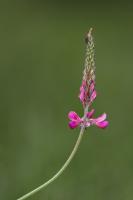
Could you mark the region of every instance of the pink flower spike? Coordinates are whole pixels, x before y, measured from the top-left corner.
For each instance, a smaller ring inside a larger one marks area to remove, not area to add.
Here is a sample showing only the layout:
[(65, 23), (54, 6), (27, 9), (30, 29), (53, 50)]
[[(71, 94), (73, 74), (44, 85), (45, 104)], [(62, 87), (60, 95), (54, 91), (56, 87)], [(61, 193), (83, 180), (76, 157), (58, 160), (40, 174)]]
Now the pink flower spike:
[(73, 121), (78, 121), (76, 120), (80, 121), (81, 120), (77, 113), (73, 111), (70, 111), (68, 115), (68, 118)]
[(100, 128), (104, 129), (105, 128), (109, 125), (109, 122), (107, 121), (103, 121), (101, 122), (96, 122), (96, 125)]
[(87, 128), (85, 127), (96, 126), (103, 129), (107, 127), (109, 124), (110, 123), (106, 120), (107, 116), (106, 113), (104, 113), (96, 118), (93, 117), (95, 110), (93, 109), (91, 109), (91, 105), (96, 98), (97, 96), (97, 92), (95, 87), (96, 85), (96, 81), (95, 68), (96, 70), (95, 61), (95, 56), (93, 39), (92, 34), (92, 29), (90, 29), (86, 36), (85, 40), (86, 44), (86, 52), (85, 61), (84, 65), (85, 67), (83, 71), (83, 76), (80, 87), (79, 96), (78, 94), (79, 99), (82, 104), (84, 112), (83, 117), (80, 118), (77, 113), (73, 111), (69, 112), (68, 116), (69, 120), (70, 118), (69, 127), (73, 129), (77, 127), (78, 127), (85, 129)]
[(96, 97), (97, 93), (96, 95), (96, 90), (94, 90), (90, 98), (90, 102), (93, 102)]
[(95, 111), (93, 108), (91, 111), (87, 113), (87, 118), (91, 118), (93, 115)]

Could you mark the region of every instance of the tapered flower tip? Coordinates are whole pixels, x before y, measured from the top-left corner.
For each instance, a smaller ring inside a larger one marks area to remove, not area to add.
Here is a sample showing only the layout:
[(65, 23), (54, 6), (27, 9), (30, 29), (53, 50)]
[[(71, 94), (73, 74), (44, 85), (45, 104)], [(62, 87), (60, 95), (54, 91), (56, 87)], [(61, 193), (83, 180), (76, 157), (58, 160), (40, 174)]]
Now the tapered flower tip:
[(68, 118), (73, 121), (74, 121), (77, 120), (75, 121), (79, 120), (80, 122), (80, 118), (76, 112), (72, 111), (71, 110), (68, 114)]
[(109, 124), (109, 122), (107, 121), (104, 121), (100, 122), (96, 122), (96, 125), (100, 128), (105, 129)]
[(85, 41), (87, 44), (91, 36), (93, 28), (90, 28), (90, 29), (85, 36)]

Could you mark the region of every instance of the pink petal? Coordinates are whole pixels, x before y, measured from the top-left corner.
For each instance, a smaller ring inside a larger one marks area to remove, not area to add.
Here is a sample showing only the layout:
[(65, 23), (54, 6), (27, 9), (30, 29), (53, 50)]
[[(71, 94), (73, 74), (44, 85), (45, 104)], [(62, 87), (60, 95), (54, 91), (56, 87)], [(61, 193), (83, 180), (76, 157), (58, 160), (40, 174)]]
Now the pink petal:
[(92, 92), (93, 91), (95, 86), (93, 81), (90, 86), (90, 91)]
[(99, 122), (97, 123), (104, 121), (105, 120), (107, 116), (106, 113), (103, 113), (102, 115), (95, 119), (94, 118), (95, 123)]
[(93, 108), (91, 111), (87, 113), (87, 118), (91, 118), (93, 115), (95, 111)]
[(82, 84), (80, 88), (80, 92), (79, 97), (81, 102), (83, 103), (83, 102), (85, 98), (85, 90), (86, 82), (84, 81), (82, 81)]
[(75, 121), (70, 121), (69, 123), (69, 127), (72, 129), (76, 128), (80, 123), (81, 122)]
[(107, 121), (103, 121), (101, 122), (97, 122), (96, 125), (100, 128), (104, 129), (105, 128), (109, 125), (109, 122)]
[(86, 81), (83, 80), (82, 83), (81, 87), (85, 87), (86, 85)]
[(90, 101), (93, 102), (96, 97), (96, 91), (94, 90), (90, 98)]
[(81, 121), (81, 119), (76, 112), (72, 111), (71, 110), (68, 114), (68, 118), (73, 121), (77, 120), (75, 121)]
[(84, 97), (85, 95), (83, 90), (82, 90), (79, 95), (80, 101), (83, 102), (84, 101)]

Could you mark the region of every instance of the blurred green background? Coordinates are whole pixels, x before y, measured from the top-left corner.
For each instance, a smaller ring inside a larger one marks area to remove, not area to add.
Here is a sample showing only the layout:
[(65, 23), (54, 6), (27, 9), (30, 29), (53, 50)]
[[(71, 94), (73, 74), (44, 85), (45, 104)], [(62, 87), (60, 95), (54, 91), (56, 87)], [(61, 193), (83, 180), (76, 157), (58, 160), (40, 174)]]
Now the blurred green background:
[(85, 134), (79, 150), (74, 159), (63, 175), (47, 188), (29, 199), (36, 200), (131, 200), (133, 199), (133, 130), (132, 132), (133, 96), (132, 87), (133, 81), (133, 3), (125, 2), (125, 3), (94, 1), (81, 1), (77, 2), (65, 1), (32, 1), (28, 0), (18, 1), (0, 1), (0, 200), (14, 200), (38, 186), (53, 176), (64, 163), (71, 151), (77, 138), (79, 133), (78, 129), (72, 131), (68, 127), (68, 123), (67, 114), (70, 110), (74, 110), (82, 115), (82, 107), (77, 97), (79, 92), (79, 87), (81, 83), (85, 51), (84, 36), (91, 26), (94, 28), (94, 35), (96, 48), (97, 86), (98, 96), (93, 106), (95, 107), (97, 117), (100, 113), (107, 112), (110, 123), (109, 128), (104, 131), (93, 127), (87, 130)]

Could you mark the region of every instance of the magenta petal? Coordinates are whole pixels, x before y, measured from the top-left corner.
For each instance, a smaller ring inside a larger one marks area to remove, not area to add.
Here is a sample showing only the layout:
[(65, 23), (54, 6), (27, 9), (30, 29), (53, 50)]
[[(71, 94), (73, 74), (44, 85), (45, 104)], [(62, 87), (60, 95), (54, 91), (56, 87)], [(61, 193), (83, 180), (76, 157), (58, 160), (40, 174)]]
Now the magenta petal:
[(70, 121), (69, 123), (69, 127), (72, 129), (76, 128), (80, 123), (76, 121)]
[(91, 118), (93, 115), (95, 111), (93, 108), (91, 111), (87, 113), (87, 118)]
[(90, 98), (90, 101), (93, 102), (96, 97), (96, 91), (94, 90)]
[(73, 121), (74, 120), (75, 121), (76, 120), (80, 121), (81, 120), (77, 113), (73, 111), (70, 111), (68, 114), (68, 118)]
[(93, 91), (95, 86), (94, 87), (94, 82), (92, 82), (90, 86), (90, 91)]
[(105, 120), (107, 116), (106, 113), (103, 113), (102, 115), (95, 119), (94, 120), (94, 121), (99, 123), (100, 122), (104, 121)]
[(105, 128), (109, 125), (109, 122), (108, 121), (104, 121), (102, 122), (96, 123), (96, 125), (100, 128), (104, 129)]
[(79, 95), (79, 98), (82, 103), (84, 100), (84, 95), (85, 97), (84, 92), (83, 90), (82, 90)]
[(83, 89), (86, 85), (86, 81), (83, 80), (82, 83), (81, 87), (83, 87)]
[(80, 92), (79, 97), (81, 102), (83, 103), (85, 98), (85, 90), (86, 82), (84, 81), (82, 81), (82, 84), (80, 88)]

